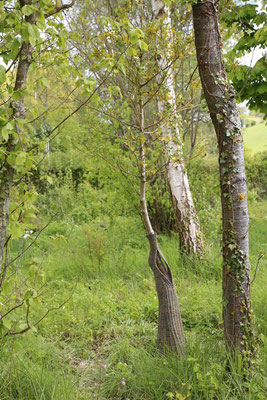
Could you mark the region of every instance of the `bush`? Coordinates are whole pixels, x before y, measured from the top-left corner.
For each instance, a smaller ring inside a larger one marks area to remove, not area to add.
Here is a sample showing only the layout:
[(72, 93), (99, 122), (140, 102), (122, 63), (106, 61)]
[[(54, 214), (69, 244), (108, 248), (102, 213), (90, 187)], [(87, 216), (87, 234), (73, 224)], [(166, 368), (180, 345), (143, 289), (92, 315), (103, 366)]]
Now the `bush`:
[(256, 189), (260, 197), (266, 197), (267, 193), (266, 191), (267, 185), (267, 173), (266, 175), (267, 167), (267, 152), (262, 152), (264, 153), (259, 153), (253, 156), (250, 155), (246, 155), (245, 158), (246, 171), (249, 189)]

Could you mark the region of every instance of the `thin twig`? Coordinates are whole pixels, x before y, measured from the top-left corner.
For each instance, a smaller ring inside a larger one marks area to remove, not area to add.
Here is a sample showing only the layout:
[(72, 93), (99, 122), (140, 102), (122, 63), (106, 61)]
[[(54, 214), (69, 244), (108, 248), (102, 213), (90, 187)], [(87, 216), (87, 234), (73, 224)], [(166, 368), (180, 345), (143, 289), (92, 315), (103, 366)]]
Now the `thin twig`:
[(12, 259), (7, 265), (7, 267), (11, 265), (12, 264), (28, 250), (37, 240), (40, 235), (46, 228), (51, 222), (55, 217), (56, 215), (55, 213), (50, 219), (46, 225), (41, 229), (40, 230), (37, 234), (34, 239), (25, 249), (21, 251), (19, 255)]
[(58, 13), (63, 10), (70, 8), (75, 4), (75, 0), (72, 0), (71, 3), (67, 4), (63, 4), (52, 9), (52, 10), (45, 14), (45, 18), (47, 18)]
[(264, 253), (260, 253), (258, 256), (256, 267), (256, 268), (253, 279), (252, 278), (251, 284), (253, 284), (254, 280), (255, 282), (257, 272), (259, 265), (260, 261), (264, 256), (266, 252), (262, 252)]
[(32, 329), (32, 326), (36, 327), (51, 311), (54, 311), (59, 309), (63, 307), (71, 298), (73, 296), (74, 290), (73, 290), (70, 296), (63, 302), (59, 305), (59, 306), (48, 309), (39, 320), (32, 325), (30, 325), (29, 320), (29, 306), (27, 307), (26, 318), (27, 327), (24, 329), (20, 331), (16, 331), (8, 332), (5, 333), (4, 337), (8, 336), (12, 336), (21, 334), (25, 333), (31, 329)]

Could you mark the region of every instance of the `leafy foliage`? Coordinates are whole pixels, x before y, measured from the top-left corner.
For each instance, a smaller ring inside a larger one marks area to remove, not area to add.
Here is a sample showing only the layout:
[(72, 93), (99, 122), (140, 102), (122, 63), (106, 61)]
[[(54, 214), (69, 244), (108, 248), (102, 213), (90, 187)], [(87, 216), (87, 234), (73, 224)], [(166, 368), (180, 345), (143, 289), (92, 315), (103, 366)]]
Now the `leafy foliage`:
[[(137, 97), (137, 85), (141, 78), (147, 83), (142, 90), (143, 99), (148, 102), (146, 122), (157, 127), (159, 121), (154, 102), (156, 96), (167, 97), (169, 92), (155, 84), (154, 76), (157, 72), (156, 45), (163, 48), (167, 41), (165, 29), (159, 43), (155, 38), (161, 23), (143, 20), (143, 29), (139, 27), (143, 2), (123, 2), (123, 9), (109, 8), (115, 2), (80, 2), (68, 18), (71, 32), (61, 14), (45, 18), (54, 9), (55, 1), (40, 0), (36, 25), (32, 26), (24, 19), (36, 11), (37, 4), (27, 4), (21, 10), (17, 1), (0, 2), (1, 22), (1, 58), (0, 75), (2, 106), (0, 111), (1, 147), (0, 160), (5, 160), (8, 140), (15, 141), (15, 146), (7, 159), (15, 171), (8, 230), (13, 239), (8, 242), (9, 261), (14, 260), (2, 288), (0, 300), (1, 372), (0, 399), (86, 399), (90, 398), (153, 399), (214, 399), (265, 398), (264, 370), (266, 363), (266, 295), (262, 283), (266, 278), (265, 258), (252, 289), (256, 328), (259, 338), (259, 358), (252, 361), (250, 379), (244, 385), (240, 360), (229, 360), (227, 372), (221, 327), (221, 285), (220, 220), (218, 188), (218, 174), (214, 159), (214, 146), (205, 117), (206, 111), (201, 106), (200, 136), (188, 167), (194, 198), (206, 236), (205, 253), (200, 259), (177, 255), (177, 235), (171, 231), (171, 209), (162, 172), (161, 159), (165, 145), (159, 128), (148, 137), (140, 137), (132, 103)], [(188, 345), (187, 356), (179, 361), (170, 354), (163, 358), (152, 346), (155, 336), (158, 309), (154, 285), (147, 267), (147, 248), (138, 208), (137, 184), (138, 164), (135, 159), (138, 140), (146, 140), (150, 186), (147, 194), (152, 214), (161, 208), (167, 235), (159, 235), (159, 242), (174, 269), (174, 278), (179, 292)], [(173, 49), (176, 69), (183, 72), (181, 81), (177, 76), (177, 104), (182, 116), (177, 122), (185, 135), (187, 127), (194, 128), (199, 95), (199, 81), (190, 72), (195, 65), (190, 32), (190, 15), (188, 5), (183, 3), (174, 17), (178, 31)], [(265, 197), (266, 185), (266, 154), (247, 158), (247, 172), (250, 189), (251, 237), (252, 266), (254, 274), (258, 254), (266, 250), (266, 201), (255, 202)], [(13, 91), (19, 49), (23, 42), (33, 45), (33, 59), (29, 72), (27, 84), (22, 90)], [(18, 101), (25, 96), (26, 119), (11, 118), (13, 101)], [(254, 72), (245, 70), (237, 81), (243, 85), (248, 73), (258, 85), (259, 76), (265, 77), (262, 64)], [(256, 20), (255, 9), (249, 5), (240, 14), (244, 21)], [(25, 336), (10, 337), (9, 333), (26, 330)], [(167, 109), (164, 118), (173, 123), (171, 113)], [(262, 38), (254, 34), (255, 42), (248, 41), (252, 47)], [(46, 225), (52, 216), (52, 220), (35, 242), (35, 238)], [(68, 118), (81, 104), (85, 105), (72, 117)], [(52, 310), (45, 319), (36, 324), (48, 310)], [(244, 40), (237, 51), (246, 51)], [(186, 142), (185, 149), (186, 158), (190, 158)], [(255, 108), (260, 98), (255, 97)], [(31, 243), (29, 251), (22, 252)]]
[[(247, 100), (249, 108), (260, 112), (267, 115), (267, 63), (266, 54), (259, 59), (254, 66), (240, 65), (237, 60), (246, 53), (252, 52), (252, 56), (256, 48), (261, 48), (265, 50), (267, 38), (267, 16), (265, 11), (259, 12), (258, 5), (249, 4), (244, 0), (240, 3), (236, 4), (231, 3), (230, 8), (226, 9), (222, 15), (222, 20), (231, 33), (238, 32), (237, 37), (237, 42), (228, 54), (231, 63), (228, 68), (228, 75), (232, 82), (237, 92), (238, 98), (242, 101)], [(247, 4), (241, 4), (245, 2)]]

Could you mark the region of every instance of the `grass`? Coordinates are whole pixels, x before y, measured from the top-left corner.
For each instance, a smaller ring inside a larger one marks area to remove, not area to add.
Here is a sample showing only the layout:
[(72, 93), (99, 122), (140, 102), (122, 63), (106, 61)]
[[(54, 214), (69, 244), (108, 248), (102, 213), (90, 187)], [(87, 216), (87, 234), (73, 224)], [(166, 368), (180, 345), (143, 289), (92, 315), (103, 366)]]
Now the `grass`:
[[(263, 367), (267, 364), (266, 300), (267, 296), (264, 285), (267, 279), (266, 258), (262, 260), (252, 291), (256, 335), (261, 335), (259, 356), (250, 372), (250, 380), (243, 386), (242, 381), (242, 371), (239, 360), (226, 360), (222, 334), (221, 299), (221, 258), (218, 242), (210, 240), (206, 245), (206, 255), (200, 260), (179, 257), (176, 237), (159, 236), (160, 245), (171, 265), (177, 288), (187, 342), (187, 355), (180, 360), (172, 355), (163, 357), (156, 349), (157, 301), (152, 275), (147, 262), (148, 246), (138, 217), (120, 217), (116, 220), (103, 228), (102, 224), (85, 224), (77, 226), (65, 221), (54, 221), (45, 232), (32, 253), (36, 259), (46, 251), (44, 266), (49, 289), (44, 296), (44, 304), (33, 308), (31, 318), (36, 319), (45, 304), (59, 304), (72, 294), (70, 300), (58, 311), (53, 312), (40, 324), (36, 333), (30, 332), (6, 343), (1, 352), (2, 382), (0, 392), (0, 399), (38, 400), (107, 399), (155, 400), (172, 398), (182, 400), (187, 399), (250, 400), (265, 399), (266, 384)], [(266, 227), (267, 201), (251, 203), (249, 209), (251, 218), (250, 235), (251, 262), (253, 275), (259, 252), (266, 252)], [(227, 361), (231, 366), (231, 374), (226, 368)]]
[(266, 151), (267, 149), (267, 126), (265, 123), (261, 122), (262, 123), (257, 123), (256, 125), (243, 129), (244, 144), (246, 148), (250, 150), (252, 154), (257, 154), (255, 153)]

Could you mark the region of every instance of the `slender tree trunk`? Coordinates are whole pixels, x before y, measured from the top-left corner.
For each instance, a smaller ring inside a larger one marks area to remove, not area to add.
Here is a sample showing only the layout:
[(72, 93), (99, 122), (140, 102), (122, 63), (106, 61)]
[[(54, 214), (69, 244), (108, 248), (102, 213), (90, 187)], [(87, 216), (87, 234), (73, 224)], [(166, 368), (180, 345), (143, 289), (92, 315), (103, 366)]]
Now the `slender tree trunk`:
[[(185, 341), (178, 301), (175, 287), (170, 268), (158, 246), (157, 239), (157, 235), (155, 234), (150, 221), (147, 208), (146, 197), (146, 169), (145, 146), (141, 137), (140, 142), (140, 206), (143, 220), (150, 246), (149, 264), (154, 274), (158, 298), (159, 309), (158, 326), (158, 335), (157, 344), (159, 349), (164, 351), (165, 347), (181, 354), (184, 352), (185, 346)], [(140, 129), (143, 135), (143, 108), (141, 100), (140, 102)]]
[[(18, 141), (13, 136), (8, 139), (5, 150), (6, 154), (0, 170), (0, 273), (3, 264), (4, 250), (7, 240), (7, 235), (6, 237), (7, 230), (9, 206), (15, 170), (12, 165), (9, 164), (8, 159), (9, 154), (13, 151)], [(14, 91), (22, 89), (26, 83), (28, 72), (32, 59), (32, 52), (33, 50), (31, 44), (23, 42), (21, 47), (18, 66), (16, 74), (16, 79), (14, 87)], [(23, 96), (17, 101), (12, 101), (10, 107), (11, 113), (11, 119), (15, 119), (25, 118), (24, 98)], [(36, 13), (35, 13), (25, 17), (26, 22), (32, 24), (36, 24)], [(32, 0), (20, 0), (21, 9), (25, 4), (32, 4)], [(16, 121), (15, 126), (18, 135), (20, 138), (20, 133), (18, 125)]]
[[(168, 183), (176, 222), (179, 234), (180, 244), (180, 248), (188, 254), (199, 253), (203, 250), (203, 242), (198, 217), (194, 205), (190, 189), (187, 173), (185, 167), (179, 130), (175, 121), (171, 127), (169, 123), (162, 127), (167, 144), (167, 149), (169, 162), (167, 168)], [(154, 19), (163, 18), (169, 41), (169, 46), (165, 51), (167, 54), (171, 52), (170, 46), (173, 41), (171, 29), (171, 21), (169, 9), (162, 0), (151, 0), (153, 15)], [(165, 83), (170, 95), (168, 100), (158, 100), (158, 110), (161, 115), (166, 111), (166, 108), (171, 107), (175, 119), (177, 116), (176, 107), (174, 74), (172, 68), (168, 68)], [(167, 58), (160, 53), (157, 59), (158, 67), (164, 71), (168, 65)], [(180, 143), (177, 146), (176, 142)]]
[(216, 131), (219, 151), (219, 160), (223, 233), (223, 314), (225, 339), (227, 346), (231, 349), (238, 349), (243, 350), (251, 348), (251, 338), (250, 273), (248, 237), (249, 221), (247, 206), (247, 186), (245, 172), (240, 118), (235, 102), (235, 94), (232, 88), (228, 84), (221, 50), (222, 44), (218, 24), (218, 0), (203, 0), (193, 6), (193, 16), (197, 57), (201, 81), (212, 121)]

